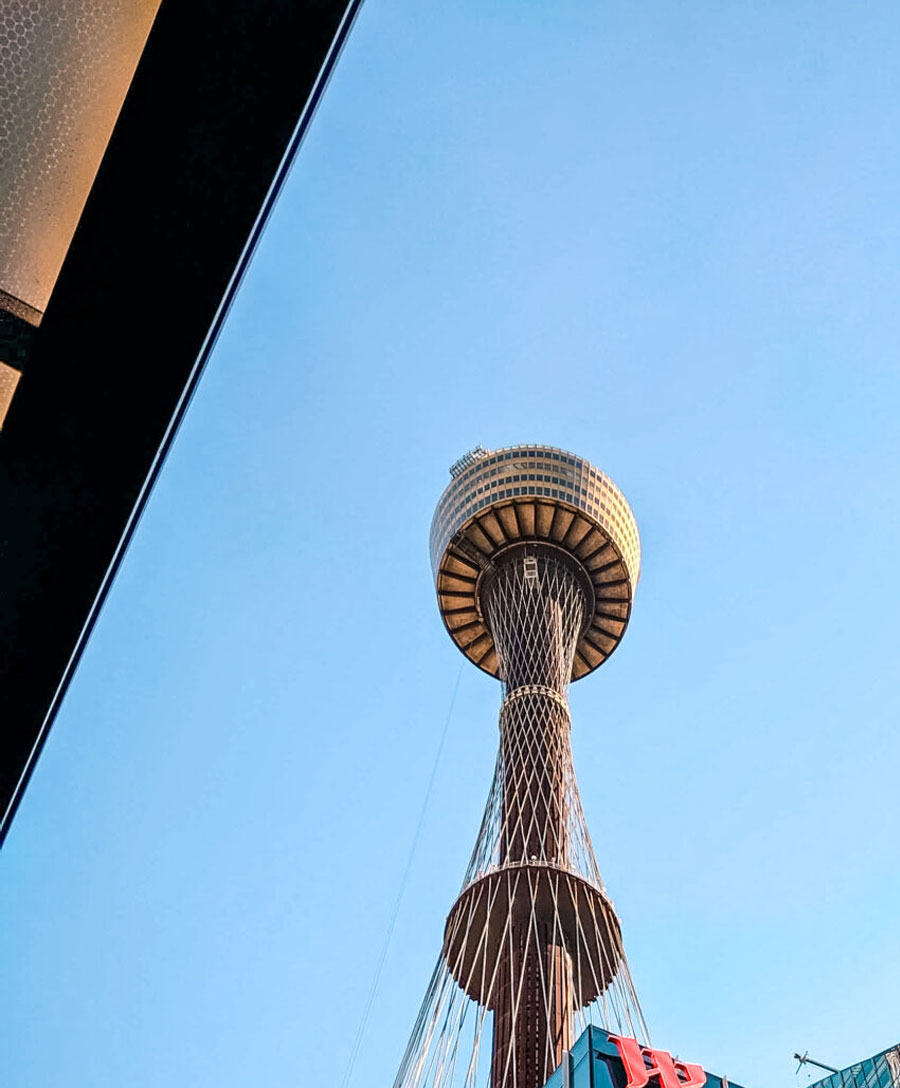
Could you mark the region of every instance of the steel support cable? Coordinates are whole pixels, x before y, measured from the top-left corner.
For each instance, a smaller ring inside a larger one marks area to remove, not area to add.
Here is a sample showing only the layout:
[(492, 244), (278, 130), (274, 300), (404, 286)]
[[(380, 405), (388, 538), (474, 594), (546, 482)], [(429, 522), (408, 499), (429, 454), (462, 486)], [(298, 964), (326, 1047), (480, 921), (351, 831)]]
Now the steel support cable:
[(407, 859), (401, 878), (398, 892), (380, 953), (375, 972), (351, 1052), (347, 1067), (340, 1088), (347, 1088), (352, 1074), (377, 991), (417, 849), (432, 793), (455, 705), (465, 662), (463, 661), (459, 668), (444, 723)]

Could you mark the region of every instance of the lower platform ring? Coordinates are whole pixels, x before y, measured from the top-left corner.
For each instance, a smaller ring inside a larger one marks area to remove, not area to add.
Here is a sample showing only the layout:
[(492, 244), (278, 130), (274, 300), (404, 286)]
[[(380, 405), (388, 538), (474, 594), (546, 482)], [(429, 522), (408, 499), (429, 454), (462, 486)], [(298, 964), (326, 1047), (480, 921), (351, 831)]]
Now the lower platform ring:
[(502, 959), (524, 931), (533, 943), (539, 932), (545, 934), (549, 945), (564, 948), (571, 958), (575, 1003), (581, 1008), (597, 998), (609, 986), (623, 960), (621, 929), (612, 904), (602, 889), (574, 873), (548, 863), (532, 862), (498, 867), (466, 886), (452, 907), (445, 926), (443, 956), (454, 979), (469, 996), (483, 1006), (490, 1008)]

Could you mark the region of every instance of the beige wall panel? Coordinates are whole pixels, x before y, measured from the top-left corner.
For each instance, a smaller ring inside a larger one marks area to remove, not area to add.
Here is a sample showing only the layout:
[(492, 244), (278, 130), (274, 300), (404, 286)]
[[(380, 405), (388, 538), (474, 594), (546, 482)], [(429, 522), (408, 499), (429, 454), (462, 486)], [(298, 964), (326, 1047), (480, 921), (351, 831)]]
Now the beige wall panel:
[(0, 269), (0, 290), (39, 312), (44, 311), (155, 16), (160, 0), (2, 0), (0, 7)]

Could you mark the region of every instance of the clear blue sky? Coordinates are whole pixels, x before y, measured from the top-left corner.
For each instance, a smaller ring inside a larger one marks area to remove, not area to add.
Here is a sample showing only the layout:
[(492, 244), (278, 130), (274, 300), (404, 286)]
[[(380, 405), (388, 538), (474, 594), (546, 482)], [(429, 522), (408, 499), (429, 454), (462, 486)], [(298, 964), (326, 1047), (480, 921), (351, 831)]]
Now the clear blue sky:
[[(795, 1088), (795, 1048), (840, 1066), (900, 1039), (900, 731), (897, 726), (900, 337), (900, 10), (894, 2), (594, 2), (368, 0), (141, 525), (0, 858), (0, 1083), (6, 1088), (340, 1085), (377, 961), (461, 661), (439, 623), (427, 559), (428, 522), (452, 461), (475, 443), (544, 442), (574, 449), (607, 470), (631, 499), (644, 539), (644, 570), (630, 631), (611, 662), (573, 689), (575, 761), (601, 867), (621, 915), (633, 973), (656, 1042), (752, 1088)], [(466, 665), (410, 879), (351, 1087), (389, 1086), (418, 1008), (485, 803), (496, 741), (497, 684)]]

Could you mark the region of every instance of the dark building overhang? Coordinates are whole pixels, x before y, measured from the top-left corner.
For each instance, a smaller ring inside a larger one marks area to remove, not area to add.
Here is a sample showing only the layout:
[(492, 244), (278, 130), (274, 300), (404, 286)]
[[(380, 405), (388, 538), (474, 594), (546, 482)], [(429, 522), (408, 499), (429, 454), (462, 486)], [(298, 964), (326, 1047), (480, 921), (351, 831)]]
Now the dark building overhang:
[(33, 332), (22, 327), (28, 342), (21, 374), (0, 439), (0, 836), (3, 840), (113, 576), (260, 231), (355, 14), (360, 0), (270, 0), (265, 5), (242, 0), (163, 0), (41, 325)]

